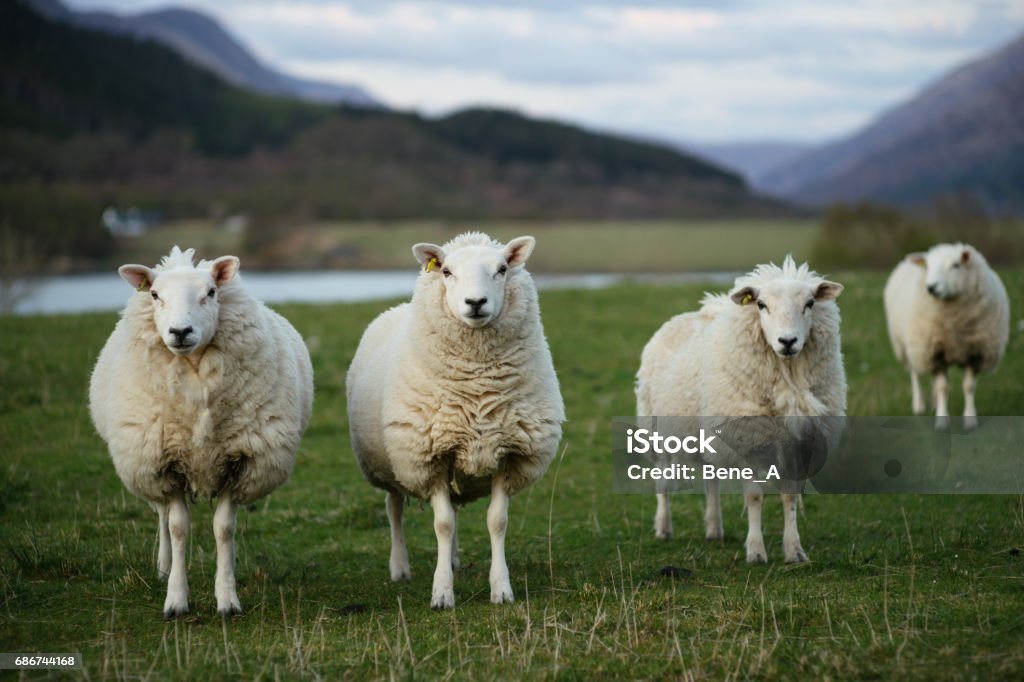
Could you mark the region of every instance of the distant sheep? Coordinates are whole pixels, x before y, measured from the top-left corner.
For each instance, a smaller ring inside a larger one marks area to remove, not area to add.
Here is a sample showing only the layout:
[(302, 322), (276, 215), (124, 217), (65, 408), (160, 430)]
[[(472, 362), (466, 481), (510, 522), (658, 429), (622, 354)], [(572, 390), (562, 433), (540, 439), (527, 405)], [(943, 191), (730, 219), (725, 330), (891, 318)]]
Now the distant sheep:
[(218, 610), (223, 616), (242, 612), (234, 577), (236, 508), (265, 496), (289, 479), (302, 433), (311, 417), (313, 380), (310, 358), (302, 338), (285, 319), (249, 296), (236, 275), (240, 260), (230, 255), (193, 265), (194, 250), (174, 249), (153, 269), (140, 265), (123, 265), (119, 274), (136, 290), (99, 357), (90, 382), (90, 409), (97, 431), (107, 444), (116, 469), (126, 488), (155, 507), (159, 517), (158, 573), (169, 582), (163, 611), (165, 620), (188, 612), (189, 594), (185, 563), (190, 516), (185, 497), (217, 498), (214, 525), (217, 548), (216, 596)]
[[(643, 351), (636, 387), (638, 415), (653, 416), (752, 417), (844, 417), (847, 387), (840, 349), (840, 314), (834, 299), (842, 292), (842, 285), (822, 279), (805, 264), (798, 267), (789, 256), (781, 268), (773, 264), (757, 266), (754, 271), (737, 279), (729, 295), (706, 295), (699, 311), (674, 316), (657, 331)], [(746, 544), (747, 562), (767, 562), (761, 527), (762, 492), (757, 484), (744, 483), (749, 528)], [(807, 561), (796, 526), (800, 494), (784, 493), (784, 553), (786, 562)], [(706, 481), (705, 537), (720, 540), (724, 535), (717, 481)], [(658, 538), (671, 538), (672, 526), (669, 496), (659, 493), (654, 529)]]
[(402, 529), (404, 497), (430, 500), (439, 550), (430, 606), (437, 609), (454, 607), (453, 570), (458, 564), (456, 507), (490, 494), (487, 522), (491, 540), (490, 597), (493, 604), (514, 601), (504, 549), (509, 497), (537, 480), (546, 472), (560, 442), (564, 410), (556, 375), (541, 323), (537, 293), (525, 264), (535, 245), (533, 237), (520, 237), (503, 245), (480, 233), (465, 233), (443, 246), (416, 244), (412, 252), (423, 267), (411, 301), (386, 311), (367, 327), (347, 375), (348, 412), (354, 452), (366, 479), (387, 492), (386, 507), (391, 528), (391, 580), (409, 579), (411, 575)]
[(924, 414), (925, 406), (919, 380), (919, 374), (931, 373), (937, 427), (943, 428), (949, 423), (947, 369), (951, 366), (963, 366), (964, 426), (970, 429), (977, 425), (975, 394), (978, 374), (995, 371), (1003, 356), (1009, 338), (1009, 304), (1006, 290), (998, 275), (990, 268), (983, 255), (970, 245), (958, 243), (934, 245), (927, 253), (910, 253), (893, 271), (884, 289), (884, 301), (889, 335), (896, 358), (911, 372), (913, 414)]

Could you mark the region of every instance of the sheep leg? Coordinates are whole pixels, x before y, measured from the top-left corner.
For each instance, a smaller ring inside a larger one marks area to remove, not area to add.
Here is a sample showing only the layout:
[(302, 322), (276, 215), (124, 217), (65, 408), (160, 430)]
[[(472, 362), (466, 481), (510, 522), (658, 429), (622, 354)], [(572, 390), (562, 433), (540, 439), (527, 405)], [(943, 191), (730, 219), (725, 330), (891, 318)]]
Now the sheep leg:
[(168, 505), (160, 503), (155, 505), (158, 515), (158, 554), (157, 561), (158, 575), (160, 579), (166, 581), (168, 578), (172, 565), (170, 533), (168, 523)]
[(215, 590), (218, 612), (223, 618), (242, 613), (242, 608), (236, 591), (235, 568), (235, 536), (237, 509), (229, 494), (224, 494), (218, 500), (213, 520), (217, 551), (217, 565), (215, 583)]
[(911, 370), (912, 404), (912, 411), (914, 415), (922, 415), (925, 411), (925, 404), (921, 387), (919, 375), (915, 372)]
[(724, 526), (722, 516), (720, 498), (720, 487), (717, 479), (709, 479), (704, 482), (706, 506), (704, 518), (706, 535), (704, 536), (709, 540), (722, 540), (724, 537)]
[(763, 498), (763, 494), (758, 487), (744, 485), (744, 495), (748, 518), (748, 534), (746, 540), (746, 559), (748, 563), (767, 563), (767, 555), (762, 534), (761, 517)]
[(438, 545), (438, 558), (433, 583), (431, 605), (432, 609), (439, 610), (454, 607), (454, 601), (452, 559), (452, 549), (456, 518), (455, 510), (451, 502), (448, 487), (442, 487), (431, 496), (431, 503), (434, 513), (434, 527)]
[(976, 386), (977, 382), (975, 372), (971, 366), (967, 366), (964, 370), (963, 382), (962, 383), (964, 398), (964, 428), (970, 430), (975, 429), (978, 425), (978, 419), (975, 401)]
[(171, 563), (168, 579), (168, 588), (163, 610), (164, 621), (188, 613), (188, 598), (189, 594), (186, 570), (186, 549), (190, 528), (190, 515), (183, 493), (179, 493), (167, 503), (168, 526), (171, 548)]
[(403, 524), (403, 515), (405, 500), (404, 495), (388, 492), (386, 498), (386, 508), (389, 521), (391, 537), (391, 549), (389, 563), (390, 573), (392, 581), (411, 580), (411, 569), (404, 537)]
[(801, 497), (800, 493), (781, 493), (784, 512), (784, 524), (783, 543), (785, 563), (799, 563), (809, 561), (808, 557), (802, 547), (798, 530), (797, 513)]
[(458, 511), (456, 508), (455, 513), (455, 521), (453, 533), (452, 551), (452, 555), (451, 559), (453, 571), (458, 571), (461, 565), (460, 560), (460, 555), (458, 535)]
[(667, 540), (671, 538), (673, 533), (670, 499), (668, 493), (656, 493), (657, 504), (657, 508), (654, 520), (654, 524), (655, 534), (658, 539)]
[(936, 430), (944, 430), (948, 428), (949, 424), (948, 395), (948, 377), (945, 369), (934, 372), (932, 388), (936, 407), (936, 415), (935, 426)]
[(514, 602), (514, 596), (510, 581), (508, 568), (505, 555), (505, 537), (507, 528), (509, 497), (504, 487), (503, 477), (495, 476), (492, 481), (491, 498), (487, 514), (487, 524), (491, 542), (491, 561), (490, 574), (491, 602), (497, 604)]

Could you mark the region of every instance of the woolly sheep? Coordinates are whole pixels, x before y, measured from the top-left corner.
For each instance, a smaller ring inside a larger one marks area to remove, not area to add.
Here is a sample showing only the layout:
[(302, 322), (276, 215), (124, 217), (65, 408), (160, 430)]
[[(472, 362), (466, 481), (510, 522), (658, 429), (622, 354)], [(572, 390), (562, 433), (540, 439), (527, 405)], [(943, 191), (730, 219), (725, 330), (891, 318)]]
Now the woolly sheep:
[(99, 357), (90, 382), (90, 410), (97, 431), (107, 444), (115, 467), (126, 488), (155, 507), (159, 520), (158, 573), (169, 582), (163, 612), (165, 620), (188, 612), (189, 595), (185, 563), (190, 521), (186, 495), (217, 499), (213, 522), (217, 548), (216, 595), (218, 611), (225, 616), (242, 612), (234, 578), (236, 508), (265, 496), (288, 480), (302, 434), (311, 416), (313, 381), (310, 359), (302, 338), (286, 320), (248, 295), (236, 274), (240, 261), (232, 255), (193, 264), (194, 250), (175, 247), (154, 269), (141, 265), (123, 265), (118, 272), (136, 290)]
[(913, 414), (921, 414), (926, 410), (919, 380), (919, 374), (931, 373), (937, 426), (943, 429), (948, 423), (948, 367), (963, 366), (964, 426), (970, 429), (977, 425), (975, 394), (978, 374), (995, 371), (1003, 356), (1009, 337), (1009, 304), (1006, 290), (998, 275), (990, 268), (983, 255), (969, 244), (936, 244), (926, 253), (911, 253), (892, 271), (884, 291), (884, 302), (889, 335), (896, 358), (910, 371)]
[[(788, 255), (781, 268), (773, 264), (759, 265), (750, 273), (737, 279), (729, 295), (706, 294), (699, 311), (676, 315), (661, 327), (643, 350), (636, 388), (638, 415), (657, 416), (744, 417), (753, 416), (807, 417), (844, 416), (846, 407), (846, 382), (840, 349), (840, 313), (834, 300), (844, 288), (840, 284), (824, 280), (804, 264), (798, 267)], [(758, 484), (744, 483), (749, 528), (746, 543), (746, 561), (760, 563), (768, 561), (761, 530), (762, 493)], [(796, 523), (800, 494), (783, 492), (785, 561), (806, 562)], [(706, 502), (705, 525), (707, 539), (721, 539), (724, 535), (717, 480), (705, 481)], [(672, 536), (672, 524), (668, 494), (660, 493), (655, 520), (655, 533), (662, 540)], [(829, 434), (829, 443), (837, 443), (837, 433)]]
[(520, 237), (503, 245), (480, 233), (465, 233), (442, 247), (421, 242), (412, 249), (422, 267), (411, 301), (384, 312), (366, 329), (347, 374), (348, 412), (354, 453), (367, 481), (387, 492), (386, 507), (391, 529), (390, 574), (394, 582), (412, 577), (402, 530), (402, 518), (405, 496), (431, 501), (438, 552), (430, 606), (439, 609), (454, 607), (453, 569), (458, 567), (456, 507), (491, 494), (486, 520), (491, 542), (490, 597), (494, 604), (514, 601), (504, 550), (509, 497), (539, 479), (546, 472), (560, 440), (564, 411), (558, 383), (541, 323), (535, 286), (524, 266), (536, 243), (533, 237)]

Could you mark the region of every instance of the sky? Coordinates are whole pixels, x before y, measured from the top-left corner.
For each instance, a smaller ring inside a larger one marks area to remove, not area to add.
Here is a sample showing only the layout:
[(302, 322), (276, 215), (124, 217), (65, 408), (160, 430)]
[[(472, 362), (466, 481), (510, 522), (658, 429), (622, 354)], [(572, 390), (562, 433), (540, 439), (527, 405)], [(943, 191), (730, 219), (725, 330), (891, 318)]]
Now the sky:
[(348, 0), (70, 0), (71, 7), (135, 12), (176, 4), (212, 14), (264, 62), (294, 75), (361, 85), (389, 106), (437, 115), (470, 105), (502, 106), (528, 113), (666, 141), (718, 142), (776, 140), (817, 143), (849, 134), (886, 109), (913, 95), (952, 67), (1000, 46), (1024, 32), (1024, 0), (698, 0), (691, 2), (584, 0), (577, 1), (507, 0)]

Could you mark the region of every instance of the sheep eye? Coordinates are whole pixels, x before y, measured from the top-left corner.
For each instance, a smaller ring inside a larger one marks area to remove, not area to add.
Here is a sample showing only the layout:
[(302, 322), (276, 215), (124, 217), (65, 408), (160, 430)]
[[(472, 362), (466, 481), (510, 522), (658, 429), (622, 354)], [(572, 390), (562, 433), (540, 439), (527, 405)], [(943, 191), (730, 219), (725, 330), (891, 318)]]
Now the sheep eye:
[(758, 301), (757, 304), (759, 310), (767, 310), (767, 305), (760, 301)]
[(159, 297), (156, 291), (152, 291), (151, 294), (152, 299), (155, 300), (159, 300)]
[(210, 288), (207, 294), (208, 297), (212, 298), (214, 297), (216, 292), (215, 288)]
[(809, 300), (805, 306), (805, 309), (809, 310), (809, 309), (813, 308), (814, 304), (814, 300), (812, 299), (813, 300)]
[(500, 266), (497, 272), (498, 275), (502, 275), (506, 274), (507, 270), (507, 265), (504, 265)]
[(952, 268), (956, 269), (960, 267), (960, 263), (959, 262), (955, 262), (952, 264)]
[(451, 271), (447, 268), (444, 268), (442, 271), (443, 276), (447, 278), (451, 275)]

